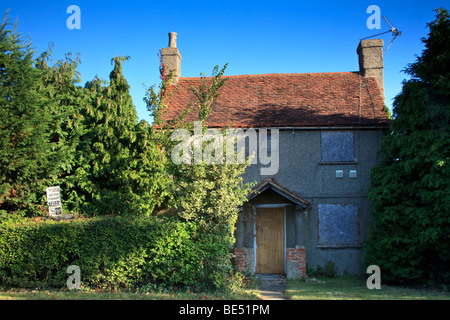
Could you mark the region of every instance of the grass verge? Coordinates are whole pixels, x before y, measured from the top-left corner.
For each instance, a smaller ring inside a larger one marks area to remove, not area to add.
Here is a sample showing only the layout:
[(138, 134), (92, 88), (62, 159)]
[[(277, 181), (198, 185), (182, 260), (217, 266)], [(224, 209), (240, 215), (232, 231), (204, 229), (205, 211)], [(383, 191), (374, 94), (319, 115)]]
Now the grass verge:
[[(302, 280), (288, 280), (285, 295), (291, 300), (450, 300), (450, 292), (433, 289), (422, 289), (392, 286), (381, 284), (381, 289), (375, 289), (369, 290), (366, 285), (366, 279), (355, 276), (341, 276), (343, 277), (327, 278), (323, 277), (311, 278), (306, 281)], [(109, 292), (85, 289), (77, 290), (32, 290), (18, 289), (0, 290), (0, 300), (258, 300), (262, 298), (256, 287), (255, 283), (245, 289), (234, 290), (226, 293), (209, 292), (169, 291), (161, 290), (152, 292), (128, 291), (117, 291)]]
[(97, 289), (92, 289), (84, 287), (78, 290), (60, 289), (53, 289), (34, 290), (18, 288), (12, 288), (6, 289), (0, 287), (0, 300), (258, 300), (261, 296), (257, 291), (258, 284), (256, 279), (252, 277), (242, 277), (236, 284), (224, 291), (214, 291), (208, 292), (202, 291), (198, 292), (194, 292), (187, 288), (183, 289), (174, 287), (145, 286), (131, 290), (104, 291)]
[(421, 289), (391, 286), (385, 285), (381, 282), (381, 289), (368, 289), (366, 285), (366, 279), (356, 276), (343, 276), (332, 278), (313, 278), (305, 281), (303, 280), (287, 281), (287, 286), (286, 295), (293, 300), (450, 300), (450, 292), (446, 292), (438, 290), (426, 289)]
[(106, 292), (91, 290), (37, 290), (11, 289), (10, 290), (0, 291), (0, 300), (251, 300), (258, 299), (257, 293), (253, 290), (249, 289), (230, 293), (213, 293), (206, 292), (202, 293), (184, 292), (126, 292), (120, 291)]

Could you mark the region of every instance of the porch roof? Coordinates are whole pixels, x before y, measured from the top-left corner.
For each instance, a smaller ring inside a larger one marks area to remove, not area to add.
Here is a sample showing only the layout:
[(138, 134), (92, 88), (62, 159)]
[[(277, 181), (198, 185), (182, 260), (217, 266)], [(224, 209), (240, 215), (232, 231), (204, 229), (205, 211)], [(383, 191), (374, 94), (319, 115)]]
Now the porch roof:
[(265, 191), (265, 190), (270, 189), (274, 191), (289, 200), (303, 209), (305, 209), (310, 206), (310, 202), (304, 199), (295, 193), (289, 190), (278, 183), (276, 181), (274, 178), (270, 177), (263, 180), (263, 181), (253, 188), (251, 192), (247, 195), (247, 199), (250, 200), (254, 198), (258, 195)]

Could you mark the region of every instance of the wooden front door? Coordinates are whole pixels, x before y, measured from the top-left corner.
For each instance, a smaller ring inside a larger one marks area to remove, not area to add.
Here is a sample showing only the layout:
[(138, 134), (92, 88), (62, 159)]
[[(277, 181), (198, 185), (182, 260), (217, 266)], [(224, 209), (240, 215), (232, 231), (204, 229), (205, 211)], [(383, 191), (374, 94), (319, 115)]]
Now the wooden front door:
[(284, 228), (284, 208), (257, 208), (256, 215), (256, 273), (269, 274), (277, 274), (284, 273)]

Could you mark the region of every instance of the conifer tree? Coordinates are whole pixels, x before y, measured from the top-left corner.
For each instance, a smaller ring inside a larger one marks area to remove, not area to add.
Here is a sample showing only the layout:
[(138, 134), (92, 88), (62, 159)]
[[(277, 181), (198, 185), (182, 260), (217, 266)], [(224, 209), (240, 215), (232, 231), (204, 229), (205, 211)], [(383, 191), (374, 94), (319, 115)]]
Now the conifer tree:
[(396, 96), (393, 109), (394, 117), (380, 149), (384, 161), (371, 171), (372, 186), (368, 194), (373, 203), (373, 228), (365, 247), (365, 260), (368, 265), (373, 264), (380, 266), (383, 279), (387, 281), (431, 281), (435, 283), (450, 284), (450, 97), (450, 23), (448, 12), (440, 7), (437, 11), (437, 19), (428, 24), (429, 33), (427, 38), (422, 39), (425, 49), (420, 57), (405, 70), (411, 79), (403, 82), (402, 92)]
[(52, 147), (60, 157), (58, 164), (59, 164), (58, 175), (53, 177), (49, 182), (52, 186), (57, 185), (61, 187), (62, 204), (64, 212), (78, 212), (82, 201), (74, 187), (74, 177), (71, 173), (76, 164), (76, 149), (79, 141), (79, 137), (84, 133), (83, 116), (80, 110), (86, 107), (86, 97), (85, 90), (81, 87), (75, 85), (82, 80), (77, 68), (81, 61), (79, 53), (74, 59), (71, 53), (65, 55), (64, 59), (56, 61), (53, 65), (50, 65), (53, 45), (50, 45), (48, 51), (42, 53), (37, 60), (36, 68), (42, 70), (43, 81), (41, 87), (37, 90), (49, 99), (49, 111), (53, 116), (49, 127), (49, 131)]
[(43, 86), (43, 71), (35, 68), (34, 52), (31, 47), (31, 41), (26, 42), (17, 30), (17, 23), (12, 29), (6, 13), (0, 28), (0, 175), (0, 212), (3, 216), (8, 215), (34, 215), (38, 210), (39, 204), (45, 201), (45, 189), (48, 184), (48, 180), (57, 175), (60, 167), (60, 154), (53, 147), (51, 140), (49, 127), (55, 116), (51, 112), (51, 101), (39, 88)]
[(165, 179), (164, 155), (160, 152), (155, 144), (149, 140), (150, 126), (143, 120), (138, 125), (136, 111), (129, 93), (129, 86), (123, 74), (122, 65), (130, 57), (116, 57), (111, 60), (115, 67), (110, 75), (110, 84), (105, 86), (105, 82), (97, 78), (85, 85), (89, 96), (89, 101), (86, 106), (84, 123), (86, 132), (80, 139), (78, 147), (78, 154), (79, 164), (74, 173), (83, 197), (85, 204), (82, 210), (92, 215), (103, 214), (151, 214), (155, 206), (161, 204), (164, 191)]

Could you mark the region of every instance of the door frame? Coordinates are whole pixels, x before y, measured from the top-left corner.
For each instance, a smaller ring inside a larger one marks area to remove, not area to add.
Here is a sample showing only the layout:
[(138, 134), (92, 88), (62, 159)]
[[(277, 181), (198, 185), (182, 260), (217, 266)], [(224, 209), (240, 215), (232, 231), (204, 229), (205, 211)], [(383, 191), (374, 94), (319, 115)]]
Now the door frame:
[(283, 238), (284, 246), (283, 250), (284, 266), (284, 273), (286, 274), (287, 270), (286, 263), (287, 263), (286, 254), (287, 250), (286, 249), (286, 236), (286, 207), (290, 205), (292, 205), (288, 203), (284, 203), (280, 204), (264, 204), (254, 205), (254, 210), (255, 218), (253, 222), (253, 240), (254, 258), (253, 273), (256, 274), (257, 256), (256, 232), (256, 210), (259, 208), (268, 208), (272, 209), (277, 208), (283, 208), (284, 212), (283, 219), (284, 219), (283, 223), (284, 227), (284, 240)]

